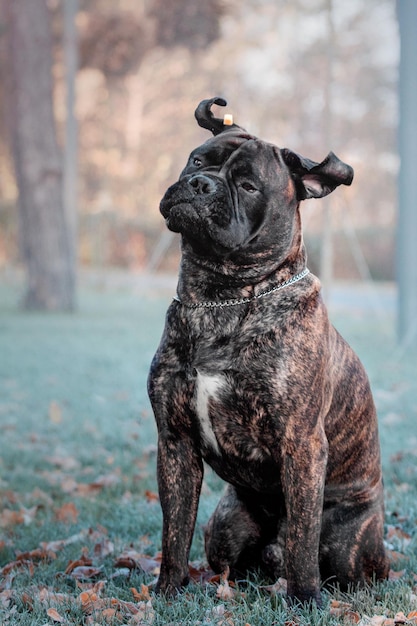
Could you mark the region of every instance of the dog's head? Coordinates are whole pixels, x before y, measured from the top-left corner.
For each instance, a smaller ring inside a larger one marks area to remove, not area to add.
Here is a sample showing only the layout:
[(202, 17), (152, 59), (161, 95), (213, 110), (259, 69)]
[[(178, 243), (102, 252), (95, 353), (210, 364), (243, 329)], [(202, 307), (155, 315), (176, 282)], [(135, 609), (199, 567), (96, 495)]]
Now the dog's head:
[(226, 102), (219, 97), (201, 102), (195, 113), (199, 125), (212, 131), (214, 136), (192, 152), (178, 181), (167, 190), (161, 202), (160, 209), (169, 229), (180, 233), (196, 254), (207, 257), (240, 259), (244, 262), (245, 257), (273, 248), (277, 259), (284, 258), (290, 248), (294, 232), (295, 218), (300, 201), (309, 198), (320, 198), (330, 193), (340, 184), (350, 185), (354, 176), (352, 168), (338, 159), (331, 151), (320, 164), (288, 150), (262, 141), (235, 124), (226, 126), (221, 119), (214, 117), (210, 107), (214, 104), (225, 106)]

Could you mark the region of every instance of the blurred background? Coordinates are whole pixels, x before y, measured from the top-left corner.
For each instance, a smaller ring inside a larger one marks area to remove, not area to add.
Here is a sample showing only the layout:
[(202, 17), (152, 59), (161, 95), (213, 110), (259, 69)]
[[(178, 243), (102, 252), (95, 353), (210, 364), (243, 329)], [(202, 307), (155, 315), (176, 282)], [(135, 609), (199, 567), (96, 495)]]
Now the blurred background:
[(398, 217), (397, 182), (399, 163), (397, 139), (400, 32), (395, 0), (188, 0), (0, 0), (0, 271), (4, 275), (24, 267), (27, 277), (25, 307), (40, 309), (75, 308), (77, 281), (83, 272), (114, 269), (143, 274), (176, 274), (179, 256), (178, 239), (167, 232), (157, 206), (166, 188), (176, 180), (190, 151), (210, 135), (196, 125), (193, 114), (199, 100), (217, 95), (225, 96), (236, 123), (262, 138), (319, 161), (331, 150), (355, 169), (354, 185), (339, 190), (326, 201), (304, 203), (303, 213), (310, 268), (321, 277), (327, 289), (339, 279), (385, 281), (395, 280), (395, 245)]

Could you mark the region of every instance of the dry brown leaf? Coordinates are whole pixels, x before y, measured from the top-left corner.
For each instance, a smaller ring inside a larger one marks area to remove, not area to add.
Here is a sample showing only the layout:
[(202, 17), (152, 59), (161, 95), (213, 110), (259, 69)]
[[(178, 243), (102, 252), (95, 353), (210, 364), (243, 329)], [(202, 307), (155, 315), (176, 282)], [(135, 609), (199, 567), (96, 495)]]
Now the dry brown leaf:
[(397, 571), (390, 570), (389, 573), (388, 579), (391, 581), (395, 581), (400, 579), (405, 575), (406, 571), (404, 568), (403, 570)]
[(411, 611), (407, 616), (407, 620), (411, 622), (417, 622), (417, 611)]
[(148, 502), (159, 502), (159, 495), (156, 493), (149, 490), (146, 490), (145, 493), (145, 497)]
[(403, 553), (393, 550), (387, 550), (387, 554), (390, 561), (394, 564), (398, 563), (400, 561), (407, 561), (409, 560), (409, 556), (403, 554)]
[(94, 554), (96, 558), (102, 559), (114, 552), (114, 545), (112, 541), (106, 538), (104, 538), (99, 542), (95, 544), (94, 549)]
[(56, 609), (51, 607), (47, 610), (47, 614), (54, 622), (63, 623), (65, 620), (65, 618), (60, 615)]
[(49, 418), (52, 423), (56, 424), (60, 424), (62, 421), (62, 411), (61, 407), (58, 402), (54, 401), (51, 401), (49, 407)]
[(287, 580), (284, 578), (279, 577), (277, 580), (273, 585), (265, 586), (261, 586), (260, 588), (265, 590), (273, 595), (286, 595), (287, 591)]
[(46, 603), (58, 605), (68, 605), (71, 601), (71, 596), (68, 594), (56, 592), (44, 587), (40, 590), (38, 594), (38, 598), (41, 603)]
[(189, 575), (190, 579), (199, 584), (203, 585), (207, 583), (217, 583), (220, 581), (220, 577), (213, 572), (206, 563), (202, 563), (198, 561), (197, 562), (189, 563)]
[(141, 589), (140, 593), (136, 588), (131, 588), (130, 590), (132, 593), (133, 597), (136, 602), (145, 601), (149, 601), (150, 599), (149, 587), (147, 585), (141, 584)]
[(34, 506), (33, 508), (27, 509), (23, 507), (18, 511), (9, 509), (4, 509), (0, 515), (0, 527), (4, 527), (17, 525), (22, 524), (29, 525), (34, 519), (38, 510), (38, 506)]
[(74, 503), (70, 502), (63, 504), (60, 508), (55, 511), (55, 517), (57, 521), (67, 523), (76, 523), (78, 518), (79, 513)]
[(219, 585), (216, 592), (216, 597), (217, 597), (223, 600), (231, 600), (235, 598), (237, 592), (233, 589), (230, 587), (229, 582), (227, 579), (224, 583)]
[(72, 535), (66, 539), (47, 542), (41, 542), (40, 547), (45, 550), (48, 551), (56, 552), (67, 546), (77, 542), (85, 540), (86, 536), (88, 535), (88, 531), (83, 530), (79, 533)]
[(48, 506), (52, 507), (53, 505), (53, 500), (51, 496), (49, 494), (42, 490), (38, 487), (37, 487), (35, 488), (34, 488), (30, 495), (31, 499), (34, 500), (38, 500), (47, 505)]
[(4, 609), (8, 609), (12, 598), (13, 592), (11, 589), (7, 589), (1, 592), (0, 593), (0, 606), (4, 608)]
[(350, 603), (337, 600), (332, 600), (330, 604), (330, 615), (337, 617), (343, 617), (343, 622), (359, 623), (361, 619), (359, 613), (353, 610), (352, 606)]
[(155, 617), (154, 609), (153, 609), (151, 601), (143, 602), (138, 603), (135, 607), (135, 612), (132, 616), (129, 621), (129, 625), (134, 626), (147, 626), (152, 623)]
[(127, 550), (115, 561), (115, 568), (123, 568), (134, 569), (138, 568), (142, 569), (145, 573), (149, 573), (154, 575), (158, 575), (160, 570), (161, 553), (159, 553), (153, 557), (146, 556), (133, 550)]
[(13, 561), (7, 564), (0, 569), (0, 573), (5, 577), (9, 574), (14, 570), (22, 569), (27, 568), (28, 572), (32, 576), (34, 572), (34, 566), (33, 561), (29, 560), (19, 560)]
[(225, 571), (221, 574), (220, 579), (220, 583), (217, 589), (216, 594), (217, 597), (223, 600), (232, 600), (236, 595), (236, 591), (230, 587), (229, 583), (228, 578), (230, 574), (230, 569), (228, 566)]
[(353, 623), (357, 623), (360, 621), (360, 617), (358, 613), (354, 612), (350, 603), (344, 602), (337, 600), (331, 600), (329, 614), (335, 617), (343, 617), (344, 621), (348, 621)]
[(365, 622), (371, 626), (395, 626), (395, 623), (393, 618), (388, 618), (387, 616), (383, 615), (375, 615)]
[(86, 580), (96, 578), (101, 575), (102, 571), (101, 567), (85, 566), (80, 565), (74, 568), (71, 573), (72, 577), (78, 580)]
[(56, 559), (56, 553), (51, 550), (46, 550), (41, 547), (27, 552), (18, 553), (16, 557), (16, 561), (21, 561), (30, 560), (35, 561), (48, 560), (52, 560)]
[(386, 538), (388, 541), (392, 541), (394, 539), (398, 540), (403, 548), (406, 548), (410, 543), (412, 539), (410, 534), (406, 532), (401, 528), (390, 524), (387, 528)]
[(92, 590), (88, 591), (84, 591), (79, 594), (78, 599), (80, 601), (83, 612), (87, 613), (91, 613), (94, 609), (94, 604), (99, 597), (97, 593)]
[(91, 566), (92, 564), (92, 560), (88, 556), (88, 555), (84, 549), (83, 548), (82, 554), (80, 558), (73, 561), (71, 560), (69, 561), (67, 566), (65, 570), (65, 574), (71, 574), (73, 570), (77, 567), (82, 566)]
[(64, 494), (72, 494), (76, 492), (78, 492), (79, 485), (75, 480), (74, 478), (67, 476), (60, 481), (60, 487)]
[(52, 465), (56, 466), (65, 471), (71, 471), (79, 467), (79, 462), (75, 457), (69, 456), (64, 456), (60, 454), (55, 454), (57, 455), (53, 455), (45, 457), (45, 460)]
[[(106, 608), (101, 611), (99, 615), (101, 619), (103, 619), (107, 622), (113, 624), (117, 623), (118, 622), (122, 623), (124, 621), (123, 619), (123, 615), (115, 609), (111, 608)], [(97, 618), (99, 616), (96, 616), (96, 620)]]

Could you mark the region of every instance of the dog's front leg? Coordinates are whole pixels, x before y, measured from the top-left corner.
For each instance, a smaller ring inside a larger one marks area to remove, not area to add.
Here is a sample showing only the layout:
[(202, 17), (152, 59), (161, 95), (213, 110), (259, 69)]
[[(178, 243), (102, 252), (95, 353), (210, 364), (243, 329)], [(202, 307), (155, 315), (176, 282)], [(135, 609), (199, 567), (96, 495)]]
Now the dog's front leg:
[(321, 607), (319, 560), (319, 549), (328, 446), (325, 435), (313, 432), (304, 443), (300, 442), (290, 444), (287, 449), (283, 467), (283, 484), (286, 503), (287, 515), (286, 563), (288, 595), (290, 599), (303, 602), (315, 601)]
[(203, 474), (203, 466), (202, 461), (191, 440), (182, 434), (181, 437), (173, 435), (166, 437), (160, 433), (158, 441), (158, 467), (157, 471), (160, 500), (163, 514), (162, 559), (159, 578), (155, 590), (162, 593), (171, 594), (188, 583), (189, 578), (188, 559), (194, 529)]

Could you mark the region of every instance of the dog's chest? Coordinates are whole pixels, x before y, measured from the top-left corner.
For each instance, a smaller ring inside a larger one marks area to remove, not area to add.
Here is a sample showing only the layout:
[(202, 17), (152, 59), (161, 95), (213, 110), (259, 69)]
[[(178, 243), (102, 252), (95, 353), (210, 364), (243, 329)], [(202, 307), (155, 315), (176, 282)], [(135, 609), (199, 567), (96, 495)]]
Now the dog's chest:
[(198, 421), (202, 446), (207, 450), (219, 456), (220, 452), (219, 443), (213, 428), (212, 419), (212, 406), (221, 404), (221, 391), (225, 389), (225, 377), (219, 374), (216, 375), (204, 374), (197, 370), (197, 374), (194, 395), (193, 399), (195, 407), (195, 412)]
[(197, 369), (193, 399), (193, 411), (198, 427), (201, 452), (210, 462), (226, 458), (231, 462), (239, 463), (243, 460), (247, 463), (261, 464), (272, 459), (273, 441), (280, 434), (274, 419), (268, 412), (263, 403), (261, 390), (236, 371), (225, 371), (211, 374)]

